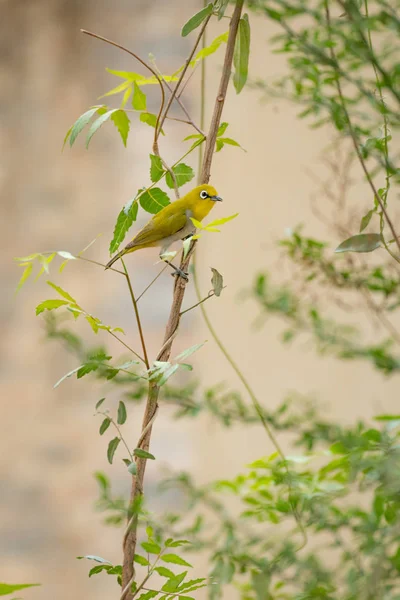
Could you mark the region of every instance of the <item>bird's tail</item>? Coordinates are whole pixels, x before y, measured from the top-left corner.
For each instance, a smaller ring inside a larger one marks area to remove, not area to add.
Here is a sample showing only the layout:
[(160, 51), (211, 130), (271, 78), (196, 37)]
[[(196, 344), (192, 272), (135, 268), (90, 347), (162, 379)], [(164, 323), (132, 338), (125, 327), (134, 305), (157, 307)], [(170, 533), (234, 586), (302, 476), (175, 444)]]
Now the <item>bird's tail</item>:
[(125, 252), (127, 251), (123, 250), (119, 252), (107, 263), (107, 264), (105, 267), (106, 270), (110, 268), (115, 262), (121, 258), (127, 253)]

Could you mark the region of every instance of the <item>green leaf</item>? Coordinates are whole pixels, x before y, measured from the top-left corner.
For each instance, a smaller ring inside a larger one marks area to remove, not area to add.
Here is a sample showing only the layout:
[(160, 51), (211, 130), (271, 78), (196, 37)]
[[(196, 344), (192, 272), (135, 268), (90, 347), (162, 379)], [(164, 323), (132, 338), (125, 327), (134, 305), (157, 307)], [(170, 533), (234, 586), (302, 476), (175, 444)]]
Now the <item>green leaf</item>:
[(96, 403), (95, 408), (97, 410), (98, 410), (105, 400), (107, 398), (103, 398), (101, 399)]
[(212, 273), (212, 277), (211, 282), (214, 292), (214, 294), (218, 297), (221, 295), (223, 287), (223, 276), (219, 273), (217, 269), (211, 267)]
[(236, 92), (239, 94), (243, 88), (247, 80), (248, 74), (248, 67), (250, 48), (250, 27), (247, 13), (240, 19), (237, 37), (235, 42), (234, 59), (233, 59), (235, 70), (233, 81)]
[[(100, 107), (97, 106), (92, 108), (80, 116), (71, 128), (70, 131), (69, 142), (71, 148), (74, 143), (78, 135), (89, 122), (93, 115), (97, 112)], [(64, 141), (64, 146), (68, 138), (68, 133)]]
[(194, 353), (202, 347), (206, 342), (202, 342), (204, 343), (197, 344), (192, 346), (185, 350), (177, 356), (173, 359), (177, 362), (181, 361), (185, 359)]
[(140, 448), (135, 448), (133, 452), (133, 455), (138, 457), (141, 458), (153, 460), (155, 460), (155, 456), (152, 454)]
[(225, 13), (227, 7), (229, 3), (229, 0), (221, 0), (220, 3), (220, 5), (218, 11), (218, 20), (221, 20), (223, 17)]
[(117, 251), (120, 245), (125, 238), (126, 234), (137, 217), (138, 211), (138, 204), (136, 199), (132, 199), (123, 208), (118, 216), (116, 224), (114, 230), (113, 238), (110, 244), (109, 250), (111, 255), (112, 254)]
[(190, 541), (181, 539), (182, 540), (174, 540), (171, 538), (170, 538), (166, 540), (165, 545), (167, 547), (179, 547), (184, 545), (193, 544)]
[(66, 374), (54, 384), (53, 389), (57, 388), (65, 379), (70, 377), (74, 374), (78, 372), (81, 368), (81, 366), (77, 367)]
[(170, 204), (170, 201), (168, 196), (164, 191), (159, 188), (153, 188), (147, 190), (140, 196), (139, 201), (142, 208), (151, 214), (157, 214), (161, 209)]
[[(140, 121), (147, 124), (152, 127), (155, 128), (155, 127), (157, 123), (157, 117), (155, 114), (146, 112), (142, 112), (140, 115)], [(162, 129), (160, 134), (165, 135), (164, 131)]]
[(121, 425), (125, 423), (127, 418), (127, 414), (126, 407), (123, 401), (120, 401), (118, 407), (117, 419), (117, 423)]
[(360, 233), (367, 227), (370, 222), (372, 217), (376, 210), (372, 209), (369, 211), (362, 218), (360, 224)]
[(128, 467), (128, 472), (133, 475), (136, 475), (137, 473), (137, 467), (135, 462), (130, 462), (129, 466)]
[(382, 421), (400, 421), (400, 415), (392, 415), (386, 414), (388, 415), (379, 415), (374, 417), (375, 420)]
[(382, 246), (382, 238), (381, 234), (375, 233), (368, 234), (359, 234), (351, 237), (344, 241), (335, 249), (334, 253), (351, 252), (370, 252)]
[(137, 600), (151, 600), (156, 597), (159, 593), (158, 591), (154, 590), (149, 590), (137, 597)]
[(162, 376), (157, 382), (160, 387), (165, 384), (170, 377), (178, 370), (179, 366), (179, 365), (175, 364), (177, 365), (172, 365), (164, 371), (164, 372)]
[(161, 551), (161, 547), (156, 543), (147, 541), (148, 542), (142, 542), (141, 545), (145, 551), (149, 553), (150, 554), (154, 554), (158, 555)]
[(12, 584), (0, 583), (0, 596), (2, 596), (7, 595), (19, 590), (42, 585), (37, 583), (33, 584)]
[(108, 120), (109, 120), (112, 115), (120, 109), (111, 109), (106, 112), (93, 122), (89, 130), (86, 140), (86, 148), (88, 148), (91, 140), (93, 136), (100, 127)]
[(239, 143), (232, 139), (232, 138), (221, 137), (216, 139), (216, 152), (218, 152), (223, 148), (225, 144), (238, 147), (242, 149), (245, 153), (246, 152)]
[(144, 557), (138, 554), (135, 554), (134, 557), (134, 562), (135, 562), (143, 566), (147, 566), (150, 564), (148, 560)]
[(151, 167), (150, 168), (150, 177), (152, 182), (154, 183), (160, 180), (163, 175), (165, 171), (163, 167), (162, 162), (160, 157), (152, 154), (150, 154)]
[(52, 299), (41, 302), (36, 308), (36, 314), (37, 316), (46, 310), (53, 310), (59, 308), (59, 307), (67, 305), (68, 303), (67, 301), (58, 299)]
[(105, 432), (109, 427), (111, 423), (111, 419), (107, 417), (107, 418), (104, 419), (100, 426), (99, 431), (100, 435), (103, 435)]
[(70, 302), (74, 304), (77, 304), (76, 300), (67, 292), (64, 289), (50, 281), (45, 282), (56, 291), (64, 298)]
[(147, 106), (146, 105), (146, 97), (145, 93), (141, 90), (136, 81), (134, 81), (133, 86), (133, 91), (132, 106), (135, 110), (140, 111), (145, 111)]
[(230, 124), (226, 122), (222, 122), (219, 127), (217, 133), (217, 137), (218, 137), (222, 136), (225, 132), (227, 128), (229, 125)]
[(107, 564), (112, 566), (112, 563), (109, 561), (99, 556), (95, 555), (87, 555), (83, 556), (79, 556), (75, 557), (79, 560), (84, 559), (92, 560), (99, 563), (103, 564)]
[(175, 577), (175, 573), (165, 567), (161, 566), (157, 567), (154, 570), (158, 572), (160, 576), (166, 577), (169, 578)]
[[(172, 168), (172, 170), (175, 175), (175, 177), (178, 188), (182, 186), (193, 179), (195, 175), (194, 170), (189, 166), (183, 163), (180, 163)], [(174, 188), (174, 183), (170, 173), (168, 171), (166, 174), (166, 182), (168, 186), (172, 189)]]
[(177, 591), (178, 588), (186, 576), (188, 572), (189, 571), (185, 571), (171, 578), (163, 585), (162, 590), (162, 591), (167, 592), (173, 592)]
[(130, 127), (130, 121), (125, 111), (120, 109), (111, 114), (111, 119), (117, 128), (119, 132), (124, 145), (126, 148), (128, 135)]
[(33, 263), (29, 261), (28, 265), (23, 263), (21, 266), (25, 266), (25, 267), (24, 271), (19, 281), (16, 289), (16, 293), (18, 292), (27, 280), (28, 279), (32, 272), (33, 267)]
[(162, 560), (167, 563), (177, 564), (183, 566), (192, 567), (192, 565), (179, 556), (175, 554), (171, 553), (172, 554), (165, 554), (161, 556), (161, 560)]
[(107, 457), (110, 464), (112, 464), (115, 452), (120, 442), (121, 441), (119, 437), (115, 437), (109, 442), (107, 452)]
[(212, 14), (213, 10), (213, 4), (209, 2), (209, 4), (194, 15), (186, 22), (182, 29), (181, 33), (182, 37), (185, 37), (195, 29), (200, 26), (203, 21), (210, 15)]

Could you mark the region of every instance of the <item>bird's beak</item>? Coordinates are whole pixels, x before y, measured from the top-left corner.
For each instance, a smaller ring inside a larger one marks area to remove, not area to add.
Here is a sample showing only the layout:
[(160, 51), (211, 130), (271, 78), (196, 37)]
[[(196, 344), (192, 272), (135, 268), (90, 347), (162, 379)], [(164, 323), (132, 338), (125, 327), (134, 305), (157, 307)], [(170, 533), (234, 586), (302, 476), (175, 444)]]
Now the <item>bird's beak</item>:
[(218, 201), (222, 202), (224, 200), (221, 197), (217, 196), (211, 196), (210, 199), (214, 201)]

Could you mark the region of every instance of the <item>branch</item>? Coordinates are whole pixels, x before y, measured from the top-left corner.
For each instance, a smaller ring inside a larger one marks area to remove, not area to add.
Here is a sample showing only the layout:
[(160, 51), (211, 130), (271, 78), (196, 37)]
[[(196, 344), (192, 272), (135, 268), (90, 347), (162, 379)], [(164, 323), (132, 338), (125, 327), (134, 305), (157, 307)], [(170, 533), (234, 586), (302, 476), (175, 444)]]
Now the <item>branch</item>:
[[(236, 0), (234, 11), (230, 23), (230, 27), (221, 79), (215, 103), (213, 115), (206, 143), (205, 156), (200, 181), (202, 183), (207, 183), (209, 179), (216, 138), (231, 72), (231, 68), (236, 38), (244, 0)], [(168, 361), (171, 351), (172, 343), (179, 325), (181, 308), (186, 288), (186, 281), (181, 278), (176, 278), (174, 288), (173, 300), (163, 342), (162, 350), (157, 360)], [(133, 596), (130, 590), (130, 584), (134, 579), (134, 556), (136, 547), (138, 518), (136, 514), (131, 520), (129, 529), (124, 537), (122, 584), (123, 594), (120, 600), (132, 600)], [(155, 382), (149, 382), (149, 390), (142, 427), (142, 431), (146, 430), (141, 445), (141, 449), (148, 450), (150, 443), (152, 428), (152, 421), (158, 409), (158, 400), (160, 389)], [(132, 483), (130, 505), (134, 506), (135, 500), (143, 494), (143, 484), (147, 459), (137, 457), (136, 461), (137, 469), (136, 475), (132, 477)], [(195, 248), (195, 243), (192, 244), (187, 255), (181, 262), (181, 268), (186, 271)], [(175, 95), (178, 86), (175, 87)]]
[[(347, 123), (349, 133), (359, 161), (371, 189), (379, 205), (394, 238), (395, 242), (400, 252), (400, 241), (397, 235), (392, 221), (386, 209), (385, 204), (377, 190), (363, 158), (359, 147), (357, 137), (350, 118), (344, 99), (337, 64), (336, 56), (333, 45), (330, 45), (330, 51), (331, 59), (335, 66), (336, 77), (335, 80), (337, 89), (341, 104)], [(325, 10), (329, 36), (331, 39), (331, 30), (332, 28), (328, 0), (325, 0)], [(396, 257), (393, 253), (389, 252), (394, 259), (400, 262), (400, 259)], [(386, 244), (385, 247), (388, 249)]]

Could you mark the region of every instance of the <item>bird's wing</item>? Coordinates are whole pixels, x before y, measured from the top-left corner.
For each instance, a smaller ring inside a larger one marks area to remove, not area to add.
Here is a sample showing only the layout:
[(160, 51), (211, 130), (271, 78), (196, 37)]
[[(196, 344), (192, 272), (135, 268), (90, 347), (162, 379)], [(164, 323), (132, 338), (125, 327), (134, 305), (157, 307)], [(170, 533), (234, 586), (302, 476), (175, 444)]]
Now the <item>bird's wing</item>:
[(170, 205), (155, 215), (144, 228), (140, 230), (130, 243), (126, 247), (127, 250), (138, 246), (155, 244), (163, 239), (175, 234), (186, 226), (187, 218), (185, 211), (173, 212), (169, 210), (172, 205)]

